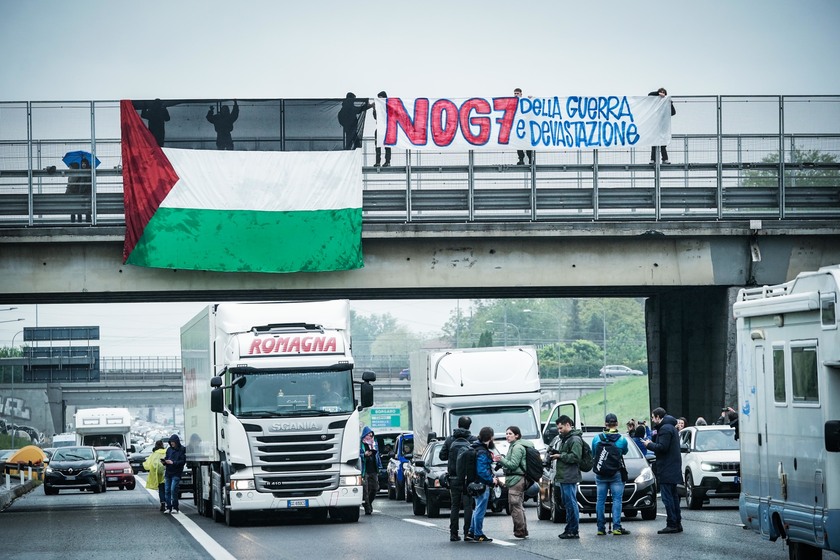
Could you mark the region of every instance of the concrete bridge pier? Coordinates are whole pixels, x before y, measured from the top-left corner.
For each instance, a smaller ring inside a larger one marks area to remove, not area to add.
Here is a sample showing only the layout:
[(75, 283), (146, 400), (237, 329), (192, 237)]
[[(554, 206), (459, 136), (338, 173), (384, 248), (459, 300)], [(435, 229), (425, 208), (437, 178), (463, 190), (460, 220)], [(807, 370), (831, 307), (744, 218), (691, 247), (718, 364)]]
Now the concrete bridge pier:
[(703, 416), (711, 424), (719, 417), (722, 406), (731, 406), (737, 410), (737, 386), (735, 325), (731, 310), (739, 288), (708, 286), (704, 287), (688, 287), (662, 292), (647, 299), (646, 313), (649, 371), (649, 386), (651, 407), (663, 406), (674, 417), (684, 416), (692, 426), (698, 416)]

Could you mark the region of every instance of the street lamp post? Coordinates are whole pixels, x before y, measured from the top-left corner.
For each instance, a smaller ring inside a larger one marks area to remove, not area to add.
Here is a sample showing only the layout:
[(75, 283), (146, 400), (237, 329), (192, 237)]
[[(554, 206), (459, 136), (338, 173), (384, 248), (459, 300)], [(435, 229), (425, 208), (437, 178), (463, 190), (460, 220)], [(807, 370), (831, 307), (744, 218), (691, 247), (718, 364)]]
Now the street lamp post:
[(560, 358), (560, 348), (562, 344), (562, 327), (560, 313), (554, 314), (546, 312), (535, 311), (530, 309), (522, 309), (523, 313), (533, 313), (546, 315), (555, 319), (557, 328), (557, 350), (558, 384), (558, 388), (557, 399), (559, 403), (561, 400), (561, 386), (562, 368)]
[(603, 328), (603, 339), (604, 361), (604, 370), (603, 377), (604, 383), (603, 387), (604, 389), (604, 415), (606, 418), (607, 410), (607, 376), (606, 372), (607, 360), (607, 350), (606, 327), (606, 309), (602, 301), (603, 320), (602, 324)]
[[(10, 397), (9, 401), (14, 403), (15, 377), (15, 368), (16, 367), (12, 366), (12, 375), (11, 382)], [(16, 421), (13, 425), (11, 432), (11, 440), (10, 447), (14, 449), (14, 442), (16, 431)], [(22, 329), (12, 337), (11, 348), (14, 349), (15, 340), (17, 336), (23, 333)], [(14, 417), (12, 417), (13, 423), (14, 421)], [(15, 411), (17, 408), (15, 406)]]

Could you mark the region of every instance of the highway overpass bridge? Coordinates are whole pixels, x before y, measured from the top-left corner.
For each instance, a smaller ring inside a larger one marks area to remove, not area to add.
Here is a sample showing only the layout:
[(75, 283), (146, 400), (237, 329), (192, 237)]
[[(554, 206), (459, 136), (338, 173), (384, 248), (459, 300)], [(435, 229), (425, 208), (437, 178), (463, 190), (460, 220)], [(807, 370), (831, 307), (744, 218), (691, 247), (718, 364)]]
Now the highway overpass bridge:
[[(840, 97), (713, 96), (674, 98), (679, 117), (673, 119), (670, 165), (648, 164), (648, 149), (537, 153), (534, 165), (518, 166), (511, 152), (395, 152), (389, 168), (372, 167), (372, 142), (364, 143), (363, 231), (364, 269), (343, 272), (282, 274), (228, 273), (142, 268), (122, 264), (124, 225), (120, 139), (101, 131), (118, 131), (117, 102), (79, 102), (74, 109), (88, 115), (91, 125), (86, 136), (49, 136), (30, 126), (6, 131), (0, 150), (0, 304), (352, 298), (357, 299), (645, 296), (651, 402), (693, 417), (735, 402), (734, 339), (731, 304), (739, 286), (780, 283), (802, 272), (840, 261)], [(94, 191), (87, 201), (63, 194), (71, 171), (61, 171), (60, 155), (71, 149), (91, 149), (103, 163), (93, 174)], [(35, 115), (55, 109), (52, 105), (29, 102), (2, 107), (6, 112)], [(90, 203), (93, 214), (91, 224), (71, 223), (70, 213)]]

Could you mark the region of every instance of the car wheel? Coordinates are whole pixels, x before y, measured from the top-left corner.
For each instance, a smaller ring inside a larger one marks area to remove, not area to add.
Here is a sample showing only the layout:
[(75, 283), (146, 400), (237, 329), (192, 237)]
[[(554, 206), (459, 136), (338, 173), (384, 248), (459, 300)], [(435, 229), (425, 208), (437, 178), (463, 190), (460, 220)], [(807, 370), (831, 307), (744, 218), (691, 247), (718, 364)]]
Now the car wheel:
[(136, 483), (131, 483), (127, 485), (126, 484), (126, 489), (129, 490), (134, 490), (136, 486)]
[(59, 493), (60, 492), (56, 489), (52, 487), (45, 484), (44, 487), (44, 491), (46, 495), (55, 495)]
[(558, 503), (557, 496), (553, 494), (551, 502), (552, 505), (550, 515), (551, 519), (553, 523), (566, 523), (566, 513), (565, 509), (562, 504), (563, 503)]
[(396, 488), (394, 487), (389, 483), (388, 488), (388, 499), (391, 500), (395, 500), (396, 498)]
[[(550, 506), (545, 508), (542, 500), (538, 496), (538, 520), (547, 520), (551, 519), (551, 510)], [(553, 499), (553, 490), (549, 489), (548, 492), (548, 499)]]
[(699, 495), (694, 485), (691, 471), (686, 471), (685, 476), (685, 481), (686, 503), (688, 508), (692, 510), (698, 510), (702, 508), (703, 498), (703, 494)]
[(396, 499), (399, 500), (405, 500), (405, 481), (401, 482), (397, 479), (396, 486)]
[(426, 511), (426, 506), (421, 501), (415, 492), (413, 496), (412, 503), (412, 508), (414, 516), (423, 516)]
[(437, 518), (440, 514), (440, 505), (437, 499), (429, 495), (427, 489), (427, 516), (430, 518)]

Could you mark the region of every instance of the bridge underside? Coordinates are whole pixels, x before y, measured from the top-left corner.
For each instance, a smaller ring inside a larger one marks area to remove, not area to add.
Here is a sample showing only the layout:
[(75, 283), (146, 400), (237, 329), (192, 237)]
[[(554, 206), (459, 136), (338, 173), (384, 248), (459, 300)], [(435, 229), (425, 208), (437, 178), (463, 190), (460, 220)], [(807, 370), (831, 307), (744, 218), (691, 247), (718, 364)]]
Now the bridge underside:
[(702, 224), (692, 231), (686, 223), (679, 232), (660, 222), (654, 232), (641, 224), (615, 226), (612, 235), (605, 235), (605, 224), (597, 225), (602, 234), (583, 236), (579, 224), (575, 233), (558, 225), (542, 224), (540, 232), (519, 223), (519, 235), (500, 226), (465, 232), (456, 239), (425, 232), (388, 231), (387, 227), (364, 236), (365, 268), (356, 271), (297, 274), (258, 274), (149, 269), (121, 264), (122, 236), (97, 234), (80, 241), (77, 229), (63, 239), (54, 232), (39, 242), (39, 236), (28, 231), (25, 239), (0, 238), (0, 304), (170, 301), (294, 300), (335, 298), (368, 299), (498, 298), (513, 297), (647, 297), (646, 320), (651, 404), (691, 419), (716, 413), (722, 405), (736, 405), (734, 339), (730, 305), (739, 286), (782, 283), (800, 272), (840, 262), (840, 232), (837, 225), (810, 234), (752, 231), (744, 225)]

